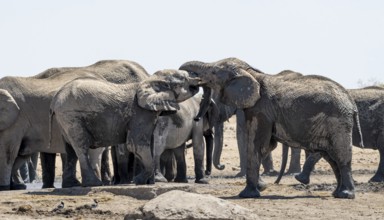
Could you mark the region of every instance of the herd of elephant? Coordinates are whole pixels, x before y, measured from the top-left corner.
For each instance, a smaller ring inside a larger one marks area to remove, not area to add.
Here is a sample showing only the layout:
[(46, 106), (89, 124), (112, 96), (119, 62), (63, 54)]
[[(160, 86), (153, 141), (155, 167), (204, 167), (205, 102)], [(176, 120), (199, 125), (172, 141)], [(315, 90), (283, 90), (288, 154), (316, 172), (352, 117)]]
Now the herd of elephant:
[[(85, 186), (99, 186), (109, 181), (108, 149), (111, 149), (115, 183), (150, 184), (159, 181), (187, 182), (185, 155), (186, 143), (192, 139), (195, 177), (195, 183), (208, 183), (206, 176), (211, 173), (211, 164), (221, 171), (225, 166), (219, 163), (223, 145), (223, 123), (233, 115), (237, 117), (237, 136), (241, 170), (238, 175), (246, 175), (246, 187), (240, 192), (239, 197), (250, 198), (260, 197), (260, 192), (268, 186), (260, 177), (260, 165), (264, 165), (264, 172), (273, 171), (270, 152), (277, 147), (277, 141), (284, 145), (283, 161), (287, 161), (288, 145), (300, 156), (299, 149), (305, 149), (308, 155), (303, 172), (295, 178), (308, 184), (310, 173), (315, 163), (322, 157), (332, 166), (338, 185), (332, 195), (337, 198), (355, 198), (351, 166), (352, 154), (352, 145), (379, 149), (380, 161), (376, 174), (369, 181), (384, 182), (384, 88), (377, 87), (349, 90), (328, 78), (316, 75), (304, 75), (289, 70), (273, 75), (265, 73), (236, 58), (228, 58), (211, 63), (192, 61), (182, 64), (179, 69), (164, 69), (150, 75), (136, 62), (125, 60), (105, 60), (86, 67), (74, 67), (52, 68), (31, 77), (3, 77), (0, 81), (0, 190), (23, 189), (25, 185), (18, 174), (20, 169), (30, 157), (39, 152), (42, 166), (43, 188), (53, 187), (55, 176), (55, 161), (57, 152), (62, 155), (63, 166), (62, 187)], [(81, 182), (76, 177), (77, 160), (80, 164)], [(204, 89), (202, 97), (195, 96), (200, 88)], [(204, 173), (204, 157), (206, 153), (206, 168)], [(297, 158), (291, 161), (299, 163)]]

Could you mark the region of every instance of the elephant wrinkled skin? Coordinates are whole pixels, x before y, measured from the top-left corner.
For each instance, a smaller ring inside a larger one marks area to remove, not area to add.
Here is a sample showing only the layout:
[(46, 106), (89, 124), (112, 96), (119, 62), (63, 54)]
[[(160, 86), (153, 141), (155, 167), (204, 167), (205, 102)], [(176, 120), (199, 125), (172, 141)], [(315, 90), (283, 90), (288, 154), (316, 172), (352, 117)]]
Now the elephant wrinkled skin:
[(197, 61), (186, 62), (179, 69), (188, 71), (190, 76), (200, 78), (204, 87), (211, 89), (220, 94), (220, 99), (224, 104), (244, 109), (246, 121), (246, 135), (247, 157), (246, 186), (239, 196), (244, 197), (260, 197), (260, 192), (258, 188), (260, 166), (262, 158), (268, 155), (276, 146), (278, 141), (294, 147), (303, 148), (308, 150), (321, 152), (326, 160), (332, 165), (337, 181), (337, 187), (332, 196), (339, 198), (355, 198), (354, 185), (351, 172), (352, 144), (352, 130), (354, 123), (358, 124), (357, 108), (353, 100), (345, 89), (330, 79), (316, 75), (294, 77), (287, 79), (263, 73), (237, 58), (230, 58), (211, 63), (205, 63)]
[[(120, 83), (132, 81), (137, 82), (149, 76), (144, 69), (136, 63), (131, 61), (117, 60), (107, 60), (101, 61), (86, 67), (60, 68), (53, 68), (45, 71), (33, 77), (5, 77), (0, 80), (0, 89), (6, 90), (9, 95), (0, 92), (0, 105), (2, 112), (0, 119), (0, 190), (7, 190), (11, 188), (11, 175), (12, 169), (16, 171), (26, 157), (36, 152), (55, 153), (65, 153), (65, 145), (55, 122), (52, 126), (52, 143), (50, 148), (48, 148), (49, 132), (49, 109), (52, 98), (60, 87), (77, 78), (82, 77), (98, 78), (105, 80), (109, 80), (116, 83)], [(74, 170), (68, 175), (76, 179)], [(50, 178), (53, 184), (54, 173), (50, 173)], [(15, 105), (8, 101), (9, 97), (13, 98)]]
[(79, 159), (83, 186), (103, 185), (93, 172), (89, 172), (91, 168), (87, 153), (90, 148), (95, 148), (126, 143), (129, 148), (143, 164), (143, 171), (135, 179), (136, 184), (144, 184), (148, 182), (153, 174), (154, 170), (151, 148), (151, 138), (157, 119), (162, 112), (174, 112), (180, 108), (178, 103), (190, 98), (198, 92), (199, 79), (191, 79), (185, 71), (169, 70), (163, 70), (156, 73), (139, 83), (116, 84), (98, 79), (78, 79), (67, 84), (60, 89), (52, 100), (51, 109), (51, 122), (57, 121), (66, 142), (72, 146)]

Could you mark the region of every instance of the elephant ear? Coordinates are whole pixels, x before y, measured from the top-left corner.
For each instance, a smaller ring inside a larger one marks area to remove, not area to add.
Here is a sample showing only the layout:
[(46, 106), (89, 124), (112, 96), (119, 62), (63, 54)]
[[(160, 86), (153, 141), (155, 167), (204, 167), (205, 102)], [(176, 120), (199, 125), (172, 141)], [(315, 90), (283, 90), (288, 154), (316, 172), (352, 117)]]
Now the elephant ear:
[(16, 102), (13, 98), (9, 93), (8, 91), (0, 89), (0, 131), (7, 129), (9, 127), (14, 124), (19, 115), (20, 109)]
[(260, 98), (260, 85), (257, 80), (244, 70), (240, 69), (238, 73), (229, 81), (227, 83), (223, 89), (222, 92), (221, 100), (224, 104), (242, 109), (253, 107)]
[(169, 82), (164, 81), (160, 80), (152, 81), (145, 81), (141, 83), (137, 93), (138, 102), (139, 106), (145, 109), (155, 111), (176, 111), (180, 109), (180, 108), (176, 100), (175, 94), (170, 85)]

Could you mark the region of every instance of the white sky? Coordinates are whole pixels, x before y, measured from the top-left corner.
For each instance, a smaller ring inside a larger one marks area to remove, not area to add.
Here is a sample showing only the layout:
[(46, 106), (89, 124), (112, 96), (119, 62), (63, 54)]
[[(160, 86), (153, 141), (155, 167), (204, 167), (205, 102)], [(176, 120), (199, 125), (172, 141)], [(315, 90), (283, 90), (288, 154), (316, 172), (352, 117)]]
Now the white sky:
[(0, 77), (8, 75), (31, 76), (51, 67), (76, 66), (86, 66), (102, 59), (126, 59), (139, 62), (150, 74), (160, 69), (177, 68), (186, 61), (195, 60), (210, 62), (229, 57), (237, 57), (267, 73), (276, 73), (286, 68), (306, 74), (317, 74), (326, 76), (340, 83), (347, 88), (357, 88), (359, 80), (384, 82), (384, 1), (364, 0), (256, 0), (232, 0), (142, 0), (138, 1), (120, 0), (67, 0), (63, 1), (47, 0), (0, 0)]

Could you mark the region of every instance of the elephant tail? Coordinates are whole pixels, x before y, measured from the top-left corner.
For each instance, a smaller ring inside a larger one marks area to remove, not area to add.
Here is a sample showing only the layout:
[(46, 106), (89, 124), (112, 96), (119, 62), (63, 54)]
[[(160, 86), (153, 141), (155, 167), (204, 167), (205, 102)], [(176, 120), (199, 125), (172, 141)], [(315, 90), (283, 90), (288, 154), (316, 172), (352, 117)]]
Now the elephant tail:
[(359, 117), (357, 109), (355, 112), (354, 110), (354, 116), (353, 114), (355, 125), (356, 126), (360, 139), (359, 147), (360, 146), (362, 148), (364, 148), (363, 137), (360, 124)]
[(55, 112), (51, 109), (50, 108), (49, 121), (49, 135), (48, 144), (48, 148), (51, 148), (52, 138), (52, 129), (53, 119)]
[(283, 145), (282, 157), (281, 168), (279, 174), (275, 182), (273, 183), (278, 184), (279, 184), (280, 181), (283, 175), (286, 168), (288, 155), (288, 151), (289, 149), (288, 145), (284, 144)]

